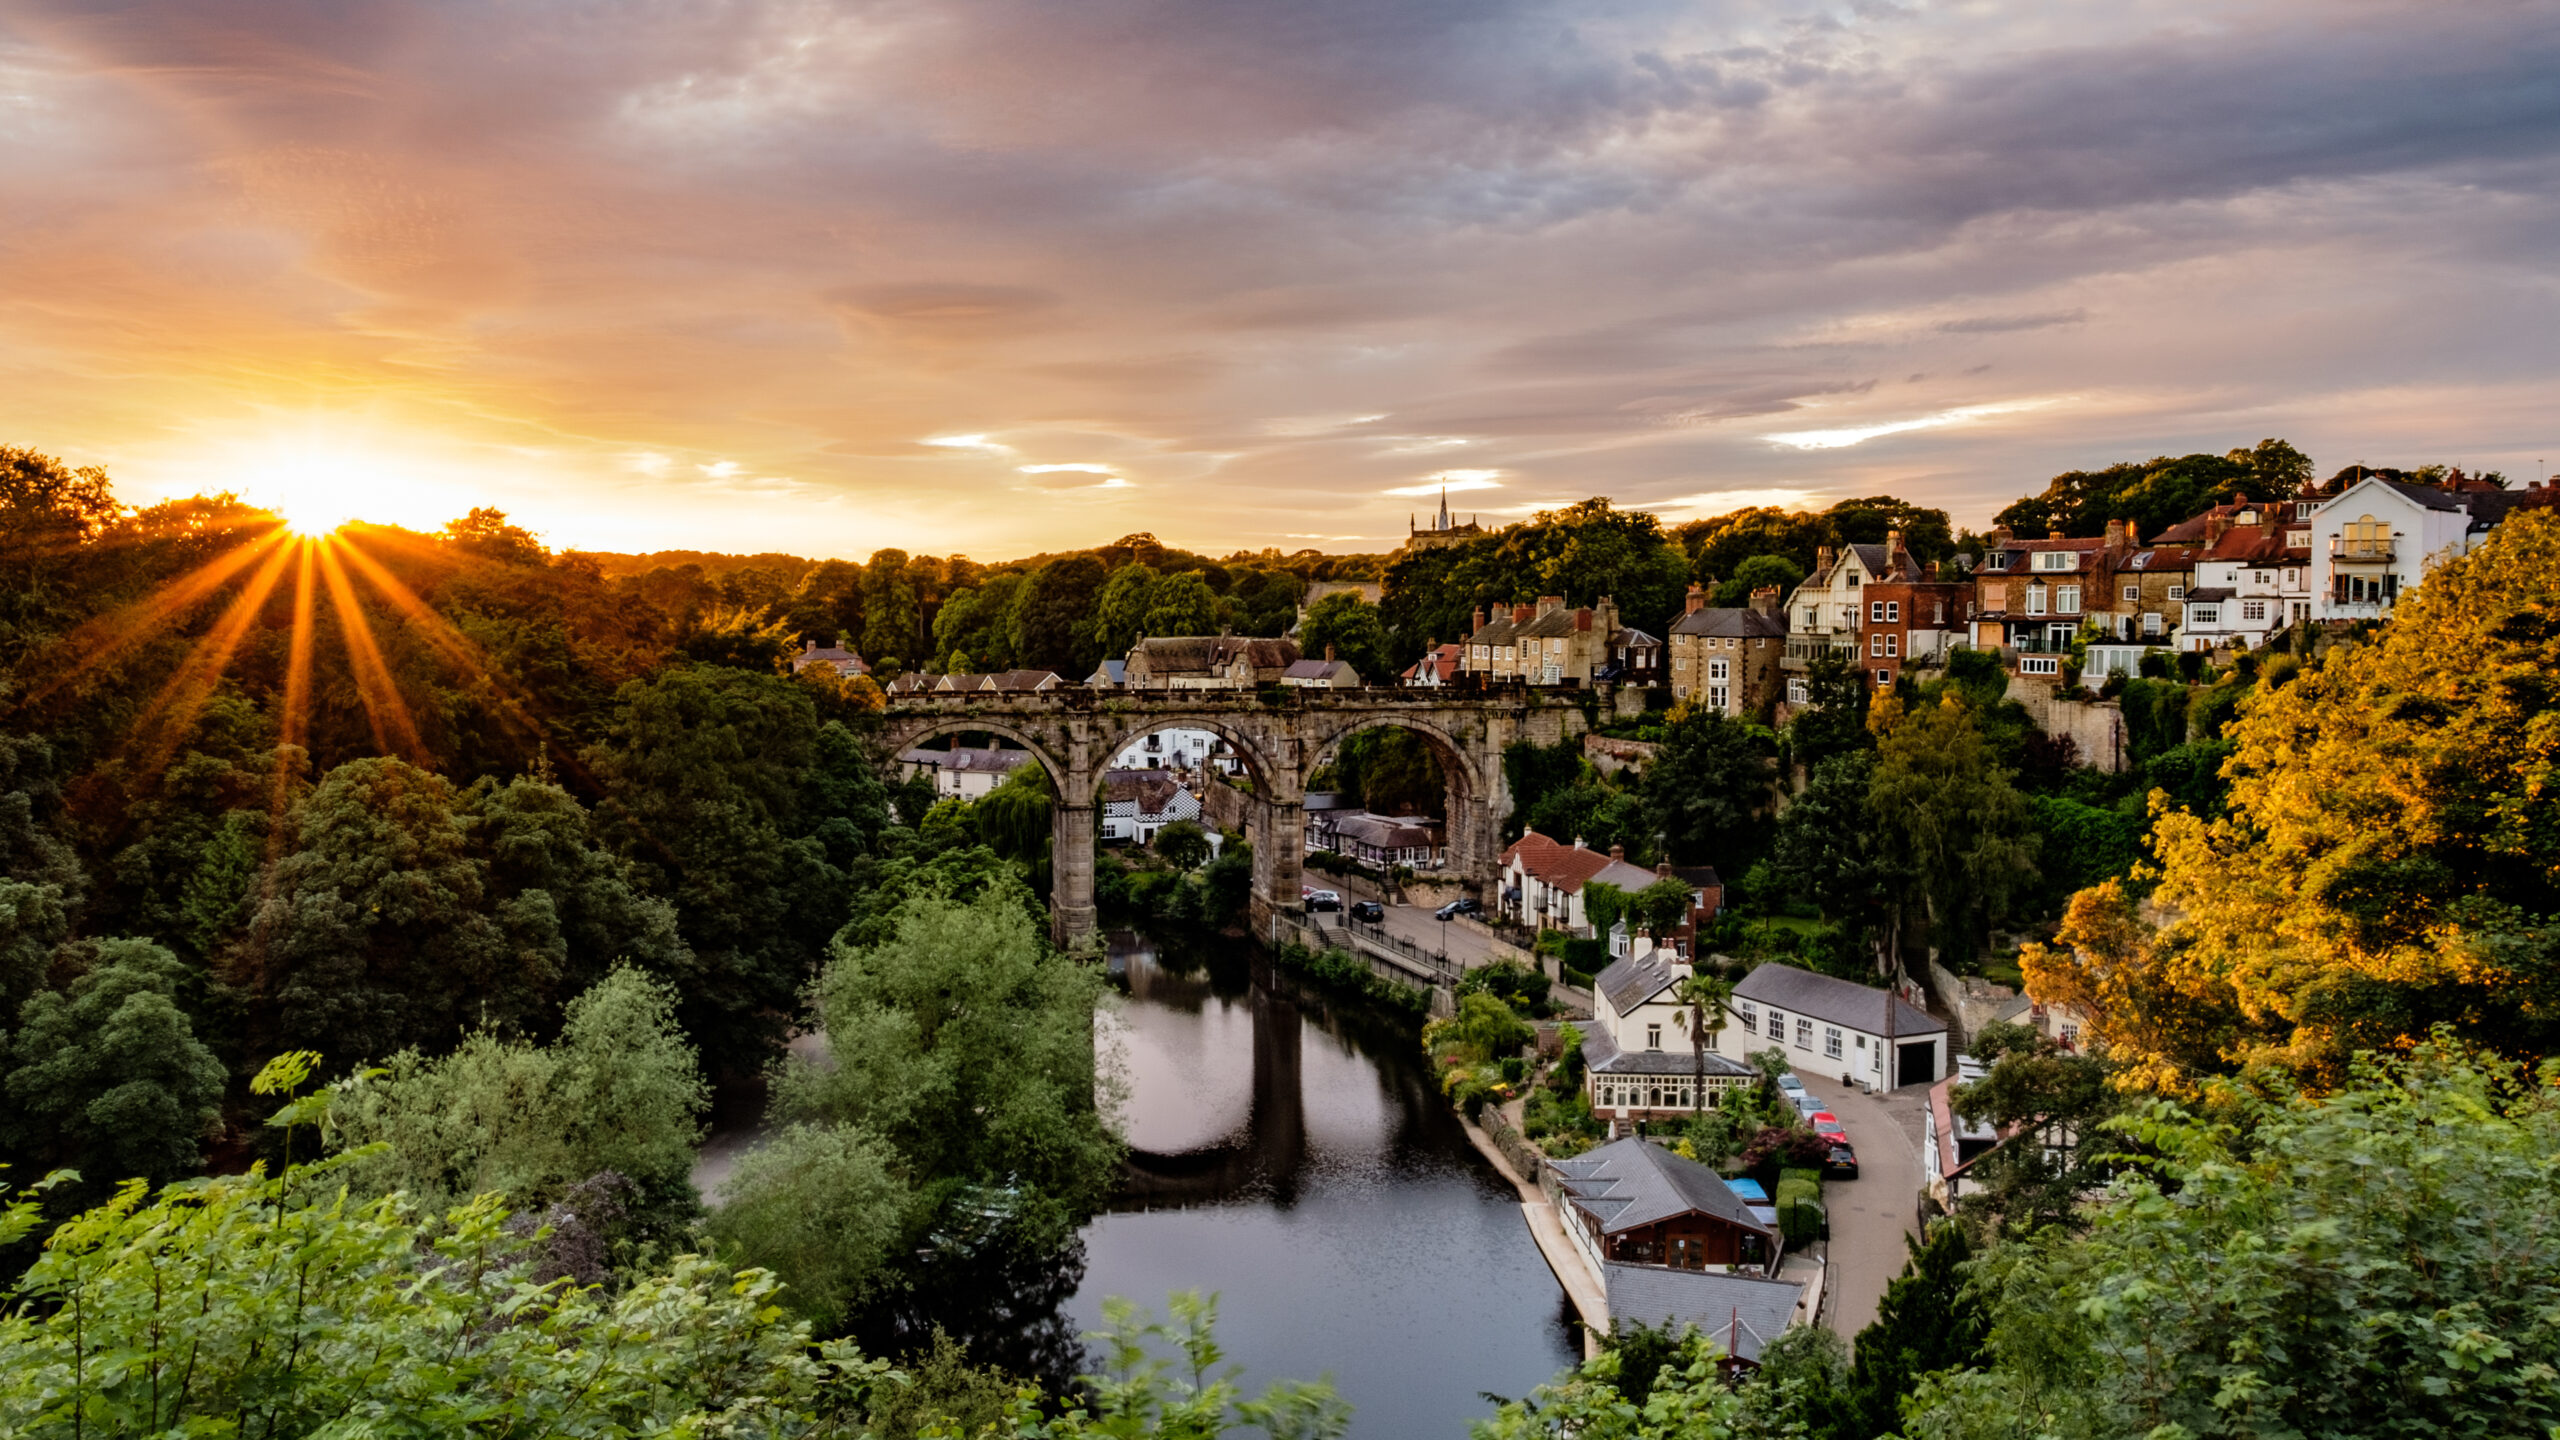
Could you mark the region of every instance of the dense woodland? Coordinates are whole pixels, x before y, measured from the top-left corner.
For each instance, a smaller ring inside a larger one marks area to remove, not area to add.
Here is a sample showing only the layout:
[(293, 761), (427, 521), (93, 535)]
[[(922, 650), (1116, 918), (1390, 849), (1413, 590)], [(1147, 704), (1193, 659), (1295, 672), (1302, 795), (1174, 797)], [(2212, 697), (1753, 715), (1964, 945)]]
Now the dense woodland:
[[(14, 450), (0, 455), (0, 1149), (13, 1191), (0, 1254), (19, 1287), (0, 1324), (0, 1428), (13, 1433), (334, 1433), (381, 1418), (450, 1433), (925, 1434), (934, 1424), (1015, 1434), (1331, 1434), (1341, 1407), (1314, 1386), (1247, 1401), (1194, 1372), (1214, 1345), (1209, 1307), (1187, 1301), (1086, 1351), (1048, 1313), (964, 1316), (949, 1299), (1058, 1261), (1117, 1173), (1111, 1087), (1089, 1043), (1101, 979), (1048, 944), (1038, 914), (1047, 798), (1037, 770), (968, 807), (884, 779), (866, 732), (877, 687), (782, 672), (784, 651), (857, 634), (868, 656), (1068, 665), (1158, 625), (1283, 628), (1322, 557), (1180, 555), (1145, 540), (989, 569), (883, 551), (868, 563), (558, 555), (487, 510), (430, 535), (363, 527), (314, 545), (223, 496), (125, 510), (104, 477)], [(1716, 947), (1873, 977), (1893, 959), (2022, 973), (2096, 1015), (2102, 1055), (2065, 1055), (2025, 1034), (1991, 1038), (1992, 1076), (1966, 1103), (1995, 1124), (2065, 1117), (2096, 1143), (2016, 1158), (1920, 1252), (1852, 1364), (1810, 1331), (1730, 1390), (1693, 1339), (1634, 1336), (1486, 1423), (1485, 1435), (2244, 1435), (2543, 1430), (2560, 1343), (2552, 1084), (2560, 867), (2549, 780), (2560, 755), (2560, 520), (2528, 511), (2402, 601), (2394, 621), (2222, 665), (2166, 666), (2120, 688), (2134, 770), (2103, 776), (2023, 722), (1996, 667), (1959, 663), (1883, 696), (1838, 671), (1787, 729), (1670, 711), (1636, 726), (1663, 747), (1642, 778), (1602, 777), (1575, 752), (1514, 749), (1512, 823), (1724, 869), (1740, 903)], [(1944, 515), (1876, 500), (1676, 529), (1597, 501), (1384, 568), (1384, 604), (1328, 597), (1323, 622), (1392, 662), (1478, 600), (1602, 592), (1671, 609), (1686, 583), (1772, 584), (1801, 549), (1902, 530), (1916, 551), (1953, 552)], [(1181, 844), (1097, 877), (1115, 914), (1215, 927), (1241, 902), (1250, 856)], [(717, 1093), (766, 1095), (780, 1139), (750, 1156), (706, 1215), (687, 1180)], [(1334, 756), (1335, 782), (1379, 802), (1430, 797), (1429, 755), (1381, 739)], [(2212, 467), (2167, 461), (2061, 478), (2039, 503), (2188, 483)], [(2198, 481), (2213, 496), (2309, 471), (2264, 444)], [(1091, 1362), (1080, 1411), (1015, 1393)], [(778, 1041), (797, 1025), (825, 1038), (786, 1060)]]

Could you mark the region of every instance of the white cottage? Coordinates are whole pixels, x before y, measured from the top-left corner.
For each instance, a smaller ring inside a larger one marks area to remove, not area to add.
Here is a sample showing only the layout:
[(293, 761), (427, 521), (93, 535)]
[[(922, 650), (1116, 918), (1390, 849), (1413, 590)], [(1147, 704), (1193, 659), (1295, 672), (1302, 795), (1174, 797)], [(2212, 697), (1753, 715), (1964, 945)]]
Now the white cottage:
[(1693, 1007), (1678, 996), (1679, 983), (1692, 973), (1691, 966), (1672, 951), (1664, 948), (1616, 961), (1595, 978), (1593, 1023), (1583, 1042), (1587, 1093), (1596, 1115), (1621, 1119), (1670, 1118), (1700, 1109), (1720, 1108), (1725, 1093), (1754, 1083), (1756, 1072), (1738, 1058), (1748, 1045), (1737, 1045), (1739, 1029), (1730, 1022), (1723, 1031), (1708, 1031), (1703, 1051), (1693, 1050), (1690, 1023)]
[(1948, 1072), (1948, 1027), (1899, 995), (1893, 997), (1892, 1047), (1899, 1053), (1895, 1066), (1885, 1066), (1888, 991), (1772, 962), (1756, 967), (1735, 987), (1735, 1034), (1726, 1039), (1740, 1051), (1774, 1046), (1785, 1050), (1791, 1065), (1820, 1074), (1834, 1074), (1887, 1091), (1906, 1085), (1934, 1083)]

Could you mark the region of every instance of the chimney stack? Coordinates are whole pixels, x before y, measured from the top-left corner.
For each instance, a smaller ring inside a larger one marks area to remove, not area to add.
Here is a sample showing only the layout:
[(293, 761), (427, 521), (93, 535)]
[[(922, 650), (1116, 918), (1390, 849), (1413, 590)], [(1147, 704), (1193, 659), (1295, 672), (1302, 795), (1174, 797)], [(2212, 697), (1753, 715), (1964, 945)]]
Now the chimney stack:
[(1515, 623), (1525, 623), (1532, 619), (1537, 612), (1533, 605), (1523, 603), (1513, 606), (1513, 618)]
[(1706, 592), (1702, 585), (1693, 583), (1686, 588), (1684, 615), (1695, 615), (1705, 606)]
[(1613, 862), (1624, 862), (1624, 850), (1623, 845), (1613, 843), (1610, 849), (1610, 857)]
[(1888, 531), (1886, 543), (1888, 558), (1904, 551), (1904, 532), (1898, 528), (1893, 528)]
[(2204, 543), (2207, 548), (2212, 547), (2230, 528), (2230, 514), (2220, 506), (2207, 514), (2204, 535)]
[(1817, 561), (1816, 568), (1817, 572), (1829, 571), (1834, 562), (1834, 550), (1832, 546), (1825, 545), (1817, 547)]
[(1324, 658), (1328, 664), (1334, 663), (1336, 659), (1335, 646), (1329, 644), (1325, 647)]
[(2049, 541), (2060, 541), (2067, 538), (2065, 531), (2061, 528), (2055, 527), (2049, 530)]
[(1564, 597), (1560, 595), (1546, 595), (1538, 598), (1535, 614), (1541, 616), (1560, 610), (1564, 607)]
[(1749, 608), (1755, 612), (1765, 616), (1775, 616), (1779, 611), (1781, 600), (1781, 590), (1775, 586), (1762, 586), (1750, 593)]
[(1469, 634), (1480, 632), (1486, 625), (1486, 613), (1483, 606), (1479, 605), (1473, 610), (1473, 627)]

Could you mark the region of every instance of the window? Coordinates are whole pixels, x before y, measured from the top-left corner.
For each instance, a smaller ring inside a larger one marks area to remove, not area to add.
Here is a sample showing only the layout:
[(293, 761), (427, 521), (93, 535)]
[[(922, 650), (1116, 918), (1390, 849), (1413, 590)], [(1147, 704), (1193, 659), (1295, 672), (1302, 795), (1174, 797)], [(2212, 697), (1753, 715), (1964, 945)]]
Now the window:
[(2124, 585), (2121, 590), (2122, 603), (2131, 604), (2139, 603), (2139, 585)]
[(2056, 613), (2067, 614), (2077, 614), (2081, 607), (2081, 588), (2076, 585), (2064, 585), (2057, 587)]
[(1874, 673), (1874, 682), (1877, 688), (1889, 688), (1892, 684), (1892, 671), (1885, 669), (1876, 669)]
[(1883, 648), (1884, 636), (1880, 633), (1870, 634), (1870, 656), (1880, 656), (1884, 653)]
[(2047, 591), (2041, 583), (2029, 585), (2027, 592), (2026, 614), (2039, 616), (2047, 613)]
[(2060, 663), (2059, 657), (2051, 656), (2023, 656), (2019, 661), (2021, 674), (2050, 676), (2058, 675)]
[(1885, 637), (1885, 653), (1888, 658), (1898, 658), (1898, 642), (1900, 637), (1898, 633), (1888, 633)]
[(1889, 622), (1898, 623), (1900, 619), (1900, 605), (1898, 601), (1887, 601), (1885, 605), (1885, 619)]
[(2077, 555), (2068, 551), (2046, 551), (2035, 553), (2034, 569), (2041, 572), (2066, 572), (2077, 569)]
[(1708, 674), (1709, 683), (1708, 702), (1712, 709), (1722, 710), (1729, 707), (1730, 694), (1729, 687), (1731, 661), (1721, 658), (1709, 661)]
[(1810, 1050), (1812, 1042), (1812, 1021), (1800, 1017), (1796, 1022), (1795, 1044), (1797, 1048)]
[(1560, 654), (1563, 649), (1563, 643), (1561, 639), (1549, 639), (1548, 644), (1548, 654)]
[(1746, 1002), (1737, 1007), (1734, 1013), (1746, 1035), (1757, 1031), (1758, 1025), (1757, 1011)]
[(1809, 683), (1806, 679), (1798, 677), (1790, 677), (1787, 682), (1787, 699), (1790, 704), (1801, 705), (1809, 703)]
[(1869, 618), (1871, 622), (1880, 623), (1884, 620), (1885, 602), (1880, 600), (1870, 601), (1870, 613)]
[(2219, 606), (2210, 604), (2198, 604), (2189, 606), (2189, 620), (2192, 625), (2210, 626), (2219, 624)]
[(1653, 1051), (1659, 1051), (1661, 1047), (1661, 1025), (1647, 1025), (1646, 1032), (1647, 1049)]
[(2183, 601), (2185, 594), (2185, 587), (2178, 585), (2172, 585), (2167, 588), (2167, 599), (2171, 601)]
[(1809, 631), (1819, 629), (1818, 612), (1818, 607), (1806, 605), (1803, 609), (1803, 627)]
[(1857, 571), (1851, 570), (1846, 577), (1846, 584), (1851, 588), (1857, 588), (1861, 582), (1861, 576)]
[(2253, 580), (2255, 584), (2262, 587), (2269, 583), (2269, 576), (2267, 572), (2254, 572)]
[(2147, 637), (2158, 637), (2162, 632), (2162, 615), (2157, 612), (2146, 612), (2142, 617), (2142, 634)]
[(1783, 1013), (1772, 1009), (1767, 1018), (1766, 1034), (1768, 1038), (1783, 1040), (1785, 1035), (1785, 1017)]
[(1981, 600), (1986, 610), (1994, 612), (2004, 611), (2008, 605), (2006, 582), (1986, 582), (1982, 587)]
[(1824, 1034), (1824, 1053), (1831, 1058), (1840, 1058), (1843, 1052), (1842, 1041), (1842, 1033), (1838, 1028), (1826, 1027)]
[(2266, 603), (2259, 601), (2249, 601), (2242, 604), (2241, 609), (2243, 621), (2251, 623), (2263, 622), (2266, 618), (2267, 608)]
[(2011, 557), (2007, 551), (1990, 553), (1986, 561), (1986, 568), (1995, 571), (2005, 571), (2009, 569)]

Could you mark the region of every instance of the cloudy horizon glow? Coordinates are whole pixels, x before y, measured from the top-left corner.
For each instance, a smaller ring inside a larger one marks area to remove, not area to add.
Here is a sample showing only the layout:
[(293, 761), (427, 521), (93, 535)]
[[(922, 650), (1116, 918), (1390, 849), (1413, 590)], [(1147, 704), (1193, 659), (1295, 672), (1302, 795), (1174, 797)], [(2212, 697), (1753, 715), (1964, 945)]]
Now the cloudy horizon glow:
[(547, 4), (158, 0), (111, 6), (0, 2), (0, 440), (108, 466), (129, 501), (225, 488), (414, 525), (494, 503), (560, 546), (1006, 555), (1098, 543), (1133, 529), (1211, 550), (1310, 539), (1329, 550), (1390, 548), (1447, 483), (1490, 519), (1598, 493), (1681, 520), (1732, 504), (1900, 493), (1974, 525), (2057, 470), (2288, 437), (2320, 466), (2445, 462), (2540, 477), (2555, 445), (2560, 0), (2449, 6), (2382, 0), (2136, 0), (2116, 5), (1485, 0), (848, 0)]

